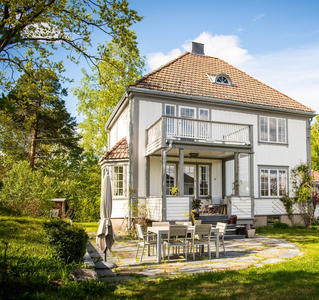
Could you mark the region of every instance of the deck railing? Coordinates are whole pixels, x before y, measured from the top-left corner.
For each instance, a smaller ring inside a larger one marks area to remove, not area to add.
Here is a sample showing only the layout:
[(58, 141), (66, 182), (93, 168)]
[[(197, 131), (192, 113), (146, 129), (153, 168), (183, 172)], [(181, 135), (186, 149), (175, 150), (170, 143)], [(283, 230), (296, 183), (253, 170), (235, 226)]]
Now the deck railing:
[[(233, 144), (239, 143), (250, 144), (250, 135), (249, 125), (245, 125), (239, 124), (218, 122), (202, 120), (189, 119), (177, 117), (168, 117), (164, 116), (159, 119), (147, 129), (147, 144), (151, 144), (163, 137), (165, 139), (170, 138), (195, 140), (200, 142), (223, 143)], [(164, 135), (161, 133), (165, 131)]]

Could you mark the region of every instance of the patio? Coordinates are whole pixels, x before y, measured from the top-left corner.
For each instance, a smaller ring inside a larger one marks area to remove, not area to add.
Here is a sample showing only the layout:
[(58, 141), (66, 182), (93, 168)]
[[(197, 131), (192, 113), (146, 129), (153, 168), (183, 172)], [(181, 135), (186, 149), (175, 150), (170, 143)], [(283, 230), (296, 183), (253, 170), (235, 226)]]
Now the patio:
[(187, 273), (192, 274), (208, 272), (215, 272), (223, 270), (237, 270), (250, 267), (261, 267), (267, 264), (277, 263), (301, 254), (298, 248), (292, 244), (285, 241), (260, 236), (256, 236), (251, 239), (243, 239), (229, 240), (225, 241), (226, 253), (225, 257), (221, 247), (219, 259), (215, 259), (215, 248), (214, 243), (211, 243), (212, 257), (210, 261), (205, 253), (201, 257), (197, 256), (194, 262), (191, 255), (186, 263), (183, 257), (171, 256), (168, 264), (166, 259), (159, 265), (156, 260), (156, 255), (147, 256), (145, 255), (142, 262), (135, 260), (136, 245), (137, 241), (132, 239), (126, 235), (122, 234), (117, 235), (111, 252), (108, 252), (108, 261), (116, 264), (117, 268), (110, 270), (100, 263), (103, 259), (103, 252), (95, 245), (95, 237), (96, 233), (89, 233), (90, 239), (87, 246), (87, 253), (85, 257), (85, 261), (87, 265), (95, 268), (100, 277), (100, 280), (107, 281), (116, 281), (129, 280), (138, 277), (143, 277), (149, 280), (162, 276), (175, 277)]

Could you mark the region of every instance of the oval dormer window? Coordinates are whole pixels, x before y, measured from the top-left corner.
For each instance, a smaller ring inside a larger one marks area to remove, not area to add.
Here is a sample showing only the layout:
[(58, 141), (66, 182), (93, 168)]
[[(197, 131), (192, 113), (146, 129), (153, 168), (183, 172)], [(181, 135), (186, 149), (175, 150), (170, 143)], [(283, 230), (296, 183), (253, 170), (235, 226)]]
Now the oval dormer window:
[(229, 80), (226, 76), (220, 75), (222, 76), (218, 76), (216, 79), (216, 83), (224, 84), (229, 85), (230, 83), (229, 84)]

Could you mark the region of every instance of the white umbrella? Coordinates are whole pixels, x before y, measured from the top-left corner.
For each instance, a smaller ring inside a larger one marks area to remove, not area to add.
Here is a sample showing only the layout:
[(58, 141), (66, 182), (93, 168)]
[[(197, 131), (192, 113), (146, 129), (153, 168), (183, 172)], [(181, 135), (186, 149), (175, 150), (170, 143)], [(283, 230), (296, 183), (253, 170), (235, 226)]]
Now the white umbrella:
[(114, 243), (114, 231), (112, 225), (111, 219), (112, 209), (112, 194), (111, 183), (109, 175), (106, 175), (103, 180), (102, 185), (101, 193), (100, 216), (99, 226), (96, 238), (96, 242), (99, 247), (104, 253), (104, 261), (106, 261), (107, 254), (107, 250), (111, 250), (111, 248)]

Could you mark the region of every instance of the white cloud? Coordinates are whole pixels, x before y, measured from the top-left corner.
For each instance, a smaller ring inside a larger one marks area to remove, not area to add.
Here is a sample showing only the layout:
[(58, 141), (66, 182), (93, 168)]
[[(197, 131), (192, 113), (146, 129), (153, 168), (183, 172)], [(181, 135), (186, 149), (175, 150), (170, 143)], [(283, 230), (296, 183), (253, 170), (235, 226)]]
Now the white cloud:
[[(242, 64), (251, 59), (251, 57), (248, 53), (248, 51), (240, 47), (240, 40), (237, 36), (233, 35), (213, 35), (207, 32), (202, 32), (199, 36), (192, 40), (185, 41), (181, 47), (186, 51), (191, 51), (191, 41), (194, 41), (205, 44), (204, 50), (206, 55), (221, 58), (229, 63), (237, 66)], [(147, 56), (147, 63), (149, 70), (153, 70), (168, 62), (173, 59), (182, 54), (182, 51), (178, 48), (171, 50), (166, 56), (163, 52), (152, 53)]]
[(271, 53), (264, 55), (259, 55), (253, 56), (251, 60), (244, 63), (241, 67), (242, 70), (266, 84), (289, 96), (307, 106), (319, 112), (319, 62), (317, 58), (319, 54), (319, 45), (312, 45), (307, 47), (287, 49), (283, 51)]
[(172, 50), (166, 55), (161, 52), (153, 53), (149, 54), (147, 58), (147, 64), (151, 71), (163, 65), (173, 59), (182, 54), (182, 51), (179, 49), (177, 48)]
[[(213, 35), (208, 32), (204, 32), (194, 39), (195, 42), (204, 43), (204, 50), (206, 55), (220, 58), (224, 60), (229, 63), (237, 66), (242, 64), (251, 59), (251, 57), (248, 53), (248, 51), (240, 47), (240, 40), (238, 36), (232, 35)], [(190, 51), (190, 43), (184, 43), (183, 47), (185, 50)]]
[(254, 18), (256, 19), (252, 20), (255, 22), (259, 20), (265, 16), (266, 14), (267, 13), (262, 13), (264, 14), (261, 14)]

